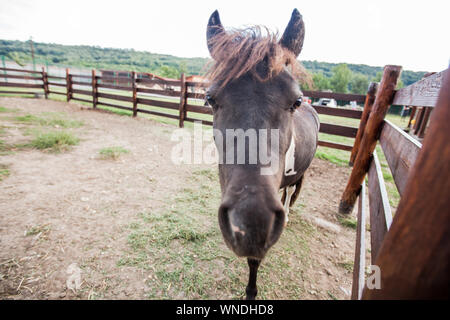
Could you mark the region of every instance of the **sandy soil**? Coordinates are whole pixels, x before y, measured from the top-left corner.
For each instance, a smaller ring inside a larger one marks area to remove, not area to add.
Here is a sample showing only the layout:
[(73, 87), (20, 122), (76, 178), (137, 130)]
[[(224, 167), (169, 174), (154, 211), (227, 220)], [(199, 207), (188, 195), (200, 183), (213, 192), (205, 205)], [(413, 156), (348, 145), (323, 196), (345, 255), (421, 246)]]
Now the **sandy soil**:
[[(191, 166), (175, 166), (170, 161), (171, 143), (169, 139), (173, 127), (149, 119), (128, 117), (99, 111), (88, 110), (78, 104), (34, 99), (0, 98), (0, 106), (19, 110), (17, 114), (37, 114), (43, 112), (64, 112), (85, 124), (80, 128), (72, 129), (82, 141), (68, 152), (57, 154), (28, 149), (0, 156), (0, 163), (8, 166), (10, 174), (0, 182), (0, 299), (90, 299), (93, 292), (108, 287), (103, 299), (145, 299), (148, 286), (145, 281), (150, 276), (139, 268), (117, 267), (117, 260), (127, 248), (127, 225), (142, 211), (151, 211), (166, 204), (162, 200), (175, 193), (192, 173)], [(307, 272), (311, 283), (305, 284), (306, 292), (302, 299), (349, 299), (351, 289), (351, 269), (344, 267), (353, 261), (355, 230), (339, 224), (336, 214), (337, 203), (350, 172), (350, 168), (340, 167), (316, 158), (307, 173), (300, 199), (304, 206), (301, 216), (319, 228), (310, 241), (311, 257)], [(9, 143), (19, 143), (29, 139), (21, 126), (7, 120), (6, 114), (0, 114), (4, 134), (0, 138)], [(129, 150), (128, 154), (115, 161), (99, 159), (99, 149), (111, 146), (121, 146)], [(95, 275), (86, 276), (81, 270), (96, 270)]]

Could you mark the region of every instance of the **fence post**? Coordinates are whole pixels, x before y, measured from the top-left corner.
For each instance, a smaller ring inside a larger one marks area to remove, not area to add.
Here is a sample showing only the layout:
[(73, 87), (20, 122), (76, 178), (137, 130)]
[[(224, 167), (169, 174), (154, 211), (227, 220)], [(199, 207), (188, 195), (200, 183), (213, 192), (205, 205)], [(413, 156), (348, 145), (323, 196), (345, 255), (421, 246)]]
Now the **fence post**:
[(373, 264), (380, 268), (380, 289), (374, 290), (364, 289), (362, 298), (387, 300), (398, 299), (402, 300), (431, 299), (448, 299), (450, 277), (449, 272), (450, 250), (449, 241), (450, 227), (449, 223), (450, 215), (450, 199), (447, 192), (450, 188), (450, 181), (448, 177), (450, 158), (450, 145), (448, 141), (450, 130), (448, 119), (450, 119), (450, 72), (446, 73), (443, 80), (436, 106), (433, 111), (429, 129), (424, 139), (422, 148), (413, 166), (405, 189), (392, 222), (391, 228), (384, 238), (383, 243)]
[(383, 76), (376, 95), (372, 110), (369, 116), (356, 158), (351, 174), (339, 205), (339, 212), (347, 214), (351, 212), (355, 203), (356, 199), (360, 192), (362, 183), (368, 170), (370, 164), (371, 156), (375, 148), (382, 126), (384, 118), (391, 103), (394, 95), (396, 84), (401, 72), (401, 66), (386, 65), (384, 68)]
[(131, 76), (132, 94), (133, 112), (133, 117), (136, 117), (137, 115), (137, 93), (136, 76), (136, 72), (134, 71), (132, 71)]
[(96, 74), (96, 70), (94, 69), (92, 69), (92, 90), (93, 104), (93, 108), (96, 109), (98, 101), (98, 91)]
[(425, 111), (425, 107), (421, 107), (418, 112), (414, 126), (414, 135), (417, 135), (420, 129), (422, 124)]
[(45, 73), (45, 69), (46, 68), (42, 67), (42, 77), (44, 92), (45, 98), (48, 99), (49, 89), (48, 80), (48, 76), (46, 71)]
[(411, 127), (412, 119), (413, 121), (416, 111), (417, 107), (413, 106), (411, 106), (411, 111), (409, 120), (408, 124), (406, 128), (408, 131), (409, 132)]
[(418, 136), (420, 139), (424, 138), (426, 128), (432, 109), (431, 107), (424, 107), (425, 111), (424, 110), (424, 114), (420, 128), (418, 132)]
[(187, 91), (186, 82), (184, 73), (182, 73), (180, 78), (181, 84), (180, 96), (179, 115), (179, 127), (182, 128), (184, 127), (184, 121), (186, 117), (186, 113)]
[(352, 167), (359, 149), (361, 140), (373, 105), (378, 88), (378, 83), (373, 82), (369, 85), (362, 114), (360, 120), (359, 128), (357, 132), (351, 154), (349, 164)]
[(71, 77), (69, 68), (66, 68), (66, 98), (68, 103), (72, 98), (72, 77)]

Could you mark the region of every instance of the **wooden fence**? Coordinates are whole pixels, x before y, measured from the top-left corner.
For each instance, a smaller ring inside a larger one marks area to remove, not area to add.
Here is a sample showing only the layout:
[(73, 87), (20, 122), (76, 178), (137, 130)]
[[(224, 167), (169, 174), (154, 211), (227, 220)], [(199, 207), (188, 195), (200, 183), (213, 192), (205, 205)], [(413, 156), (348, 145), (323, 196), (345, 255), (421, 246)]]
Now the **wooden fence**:
[[(350, 213), (359, 195), (357, 219), (357, 235), (353, 275), (352, 299), (360, 299), (363, 295), (366, 253), (365, 238), (366, 220), (370, 221), (370, 236), (371, 260), (372, 264), (377, 264), (379, 259), (384, 259), (381, 250), (385, 238), (393, 222), (393, 218), (379, 160), (375, 148), (378, 141), (385, 156), (401, 199), (396, 215), (401, 217), (409, 213), (401, 211), (402, 203), (413, 203), (418, 199), (404, 196), (409, 184), (413, 183), (410, 178), (413, 168), (422, 148), (422, 144), (402, 130), (384, 118), (390, 104), (399, 104), (434, 108), (443, 82), (443, 77), (448, 70), (433, 75), (397, 91), (393, 90), (400, 74), (401, 68), (397, 66), (386, 66), (379, 88), (375, 88), (376, 94), (372, 106), (367, 110), (366, 121), (362, 121), (357, 136), (362, 135), (355, 145), (352, 154), (354, 163), (351, 175), (341, 200), (340, 207), (341, 213)], [(365, 178), (367, 174), (370, 218), (367, 220), (366, 205), (366, 195)], [(373, 290), (367, 290), (364, 297), (374, 297)], [(442, 190), (443, 194), (435, 193), (435, 198), (448, 196), (444, 193), (448, 190)], [(405, 257), (414, 248), (403, 248)], [(379, 298), (393, 298), (394, 296), (375, 295)], [(436, 225), (435, 231), (447, 227)], [(448, 172), (442, 172), (448, 180)], [(429, 159), (430, 162), (439, 161), (438, 159)], [(450, 159), (439, 159), (449, 163)], [(450, 132), (440, 132), (442, 136)], [(433, 181), (423, 181), (420, 183), (430, 183)], [(414, 236), (420, 237), (424, 234), (418, 234)], [(408, 279), (413, 282), (419, 279)], [(389, 263), (396, 264), (395, 260)], [(409, 222), (414, 226), (414, 221)], [(415, 219), (414, 215), (411, 220)]]
[[(19, 79), (23, 82), (0, 82), (0, 89), (0, 93), (28, 95), (43, 93), (47, 99), (51, 95), (65, 95), (67, 101), (73, 100), (92, 104), (94, 110), (98, 105), (130, 111), (135, 116), (140, 113), (180, 120), (178, 126), (183, 127), (185, 122), (201, 121), (205, 125), (212, 125), (212, 109), (204, 104), (206, 83), (185, 81), (184, 75), (178, 80), (168, 80), (139, 78), (135, 72), (130, 72), (131, 77), (110, 77), (98, 75), (94, 69), (91, 74), (73, 74), (67, 68), (65, 77), (47, 74), (44, 70), (36, 71), (6, 68), (0, 68), (6, 74), (0, 75), (0, 79)], [(343, 101), (355, 101), (363, 104), (366, 99), (365, 95), (346, 94), (314, 91), (304, 91), (305, 96), (316, 98), (331, 98)], [(320, 132), (349, 138), (355, 138), (359, 128), (329, 123), (321, 123)], [(319, 114), (355, 119), (360, 119), (363, 111), (321, 106), (313, 106)], [(319, 141), (319, 145), (342, 150), (351, 151), (354, 146), (330, 141)], [(23, 91), (2, 90), (1, 87), (36, 89)], [(34, 83), (25, 83), (27, 81)]]

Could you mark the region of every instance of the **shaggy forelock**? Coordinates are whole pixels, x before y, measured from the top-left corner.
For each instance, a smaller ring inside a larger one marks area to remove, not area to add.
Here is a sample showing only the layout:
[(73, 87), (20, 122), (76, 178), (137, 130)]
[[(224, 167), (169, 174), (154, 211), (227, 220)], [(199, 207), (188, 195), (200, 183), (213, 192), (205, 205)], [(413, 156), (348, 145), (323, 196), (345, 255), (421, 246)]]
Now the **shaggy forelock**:
[(308, 74), (301, 64), (297, 61), (295, 55), (290, 51), (280, 45), (278, 39), (278, 34), (270, 32), (266, 27), (254, 26), (243, 29), (234, 29), (219, 33), (209, 40), (209, 44), (213, 48), (211, 54), (214, 60), (206, 75), (211, 81), (220, 82), (221, 87), (238, 78), (250, 72), (257, 80), (266, 81), (280, 73), (285, 66), (289, 67), (291, 73), (296, 79), (308, 81)]

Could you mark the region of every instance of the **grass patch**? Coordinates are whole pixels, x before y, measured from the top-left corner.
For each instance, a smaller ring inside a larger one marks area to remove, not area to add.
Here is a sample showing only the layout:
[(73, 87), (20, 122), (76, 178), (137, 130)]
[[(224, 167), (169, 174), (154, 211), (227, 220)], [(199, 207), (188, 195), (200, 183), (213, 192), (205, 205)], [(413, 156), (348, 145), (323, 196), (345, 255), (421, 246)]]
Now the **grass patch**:
[(0, 107), (0, 113), (11, 113), (19, 111), (16, 109), (12, 109), (1, 106)]
[(352, 272), (353, 270), (353, 262), (347, 261), (349, 262), (341, 262), (337, 263), (337, 265), (343, 268), (349, 272)]
[(35, 138), (31, 141), (29, 145), (34, 148), (41, 150), (48, 150), (54, 152), (59, 152), (68, 150), (72, 146), (79, 144), (79, 139), (70, 133), (63, 131), (54, 131), (52, 132), (41, 132), (36, 134)]
[(48, 225), (38, 225), (32, 227), (26, 231), (25, 236), (31, 236), (36, 235), (40, 233), (48, 233), (50, 230), (50, 226)]
[[(167, 196), (162, 207), (153, 211), (141, 212), (128, 226), (128, 248), (116, 263), (118, 267), (131, 267), (145, 270), (153, 275), (146, 281), (151, 290), (148, 297), (154, 299), (208, 299), (215, 298), (240, 299), (244, 296), (248, 273), (247, 260), (238, 258), (225, 245), (217, 221), (217, 212), (220, 202), (220, 187), (216, 169), (193, 169), (191, 175), (177, 191)], [(276, 293), (282, 291), (284, 298), (300, 298), (304, 289), (298, 285), (306, 279), (304, 272), (310, 258), (309, 240), (317, 230), (296, 214), (276, 245), (271, 249), (259, 271), (260, 279), (258, 283), (259, 291), (258, 298), (265, 299), (281, 298)], [(292, 266), (292, 260), (297, 262)]]
[(357, 220), (351, 217), (343, 217), (339, 215), (337, 217), (340, 224), (346, 227), (357, 230)]
[(77, 128), (81, 127), (84, 123), (82, 121), (65, 119), (61, 113), (52, 113), (46, 112), (41, 114), (45, 117), (40, 117), (33, 115), (29, 114), (21, 116), (17, 116), (12, 118), (13, 121), (24, 124), (30, 124), (44, 126), (49, 126), (59, 128)]
[(339, 166), (346, 166), (348, 165), (349, 157), (347, 157), (343, 158), (339, 153), (336, 153), (334, 149), (332, 149), (325, 147), (319, 147), (316, 152), (315, 157), (324, 160), (331, 162)]
[(2, 180), (10, 175), (9, 166), (4, 164), (0, 164), (0, 181), (2, 181)]
[(116, 160), (123, 154), (127, 154), (130, 151), (122, 147), (119, 147), (115, 146), (117, 147), (112, 147), (102, 148), (99, 152), (100, 156), (101, 154), (101, 159), (105, 159)]

